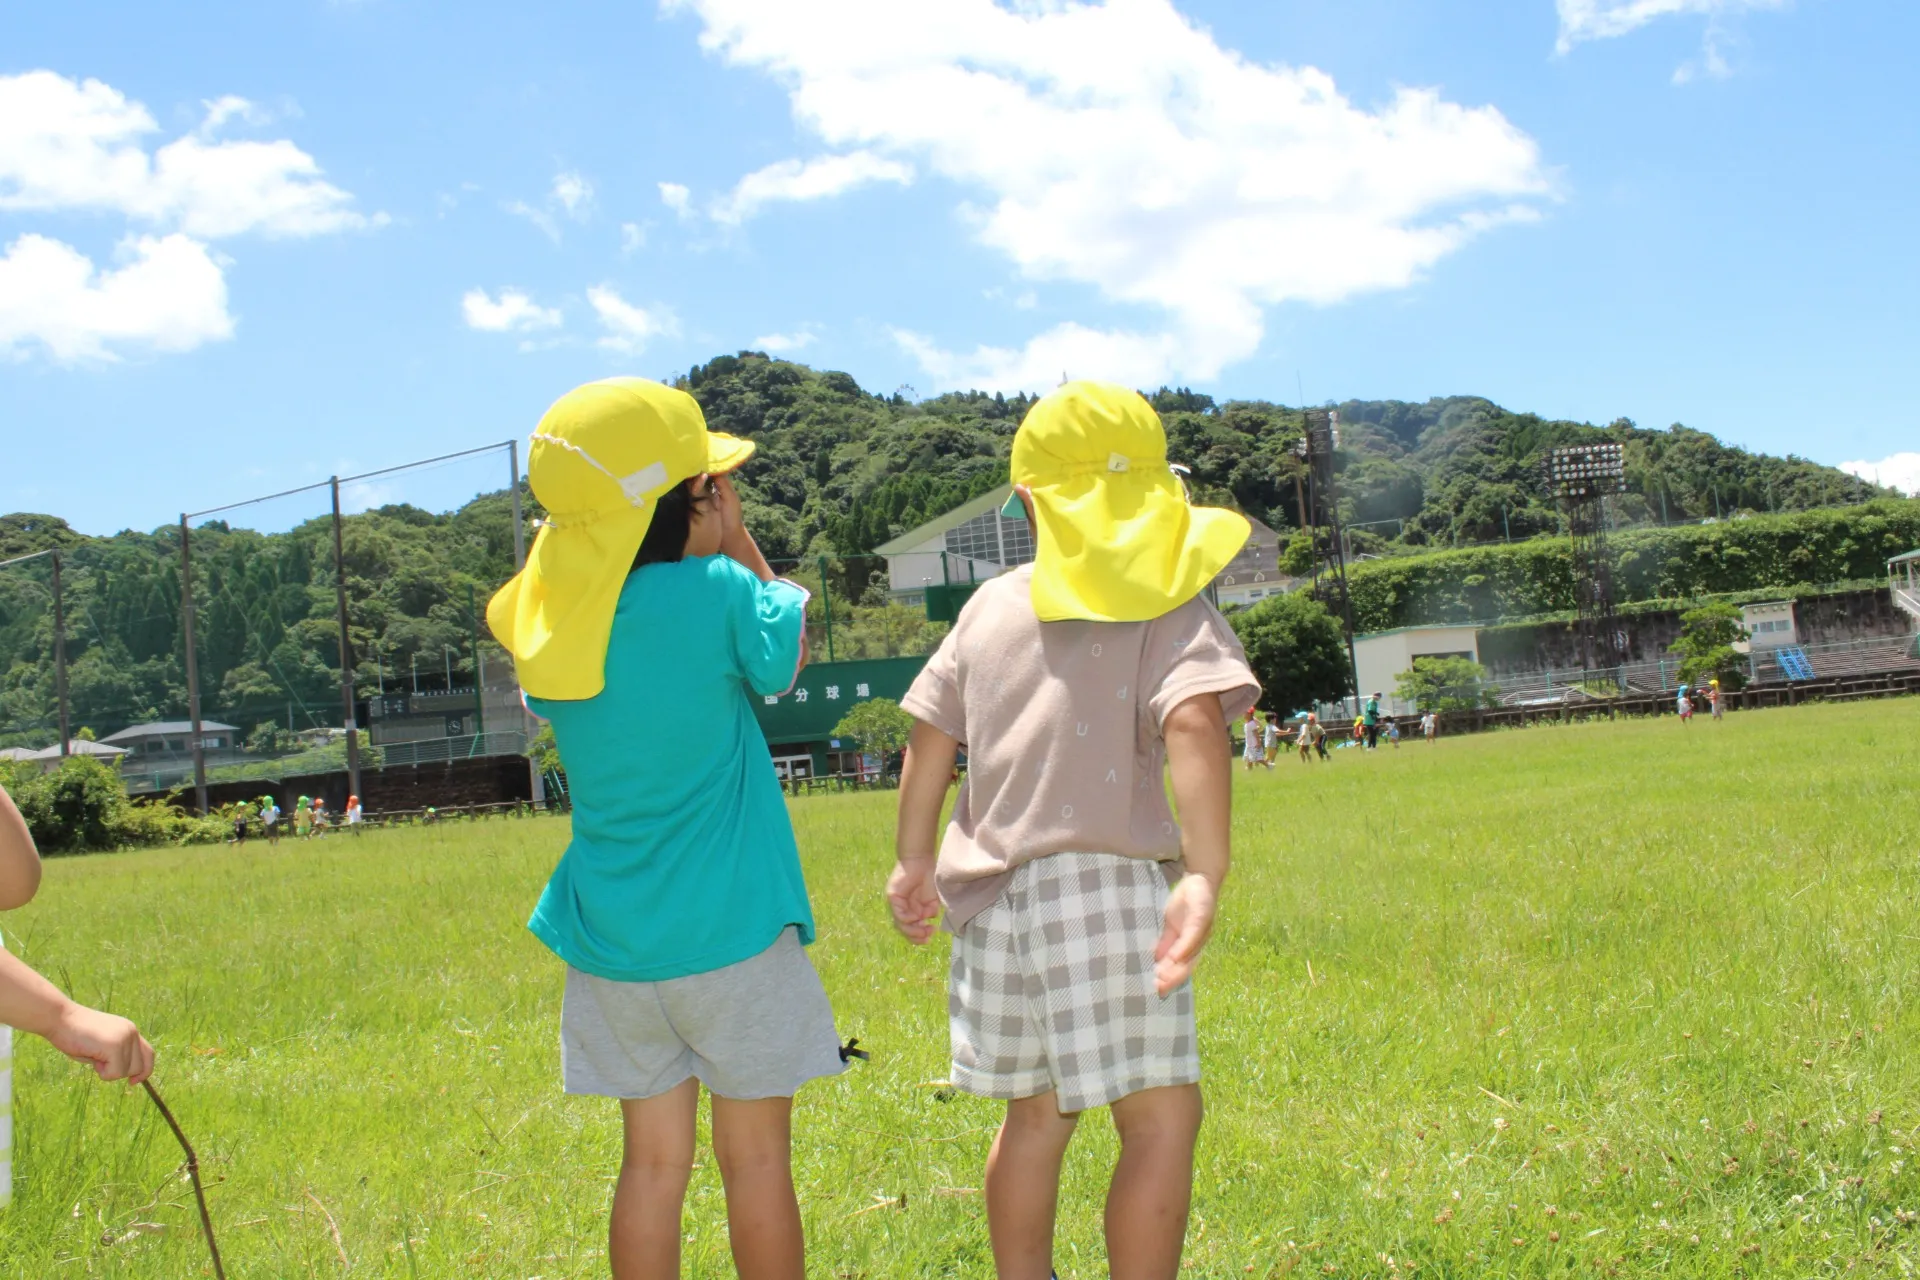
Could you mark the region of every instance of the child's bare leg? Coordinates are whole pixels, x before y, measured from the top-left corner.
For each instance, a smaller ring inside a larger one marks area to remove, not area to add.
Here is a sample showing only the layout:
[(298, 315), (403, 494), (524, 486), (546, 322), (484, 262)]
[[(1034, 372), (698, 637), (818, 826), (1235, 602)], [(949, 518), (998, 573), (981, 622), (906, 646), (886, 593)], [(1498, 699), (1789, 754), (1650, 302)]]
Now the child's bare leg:
[(791, 1097), (741, 1101), (713, 1095), (713, 1143), (725, 1190), (732, 1255), (740, 1280), (804, 1280), (804, 1240), (791, 1169)]
[(1122, 1147), (1106, 1206), (1105, 1227), (1111, 1280), (1174, 1280), (1178, 1272), (1190, 1206), (1194, 1147), (1204, 1110), (1198, 1084), (1145, 1089), (1114, 1102), (1111, 1109)]
[(682, 1209), (693, 1161), (698, 1084), (691, 1078), (668, 1092), (649, 1099), (621, 1101), (624, 1125), (623, 1159), (614, 1195), (611, 1220), (609, 1259), (613, 1280), (676, 1280), (679, 1274)]
[(990, 1236), (998, 1280), (1048, 1280), (1052, 1266), (1052, 1245), (1061, 1167), (1078, 1117), (1059, 1113), (1056, 1094), (1051, 1092), (1009, 1102), (1006, 1117), (988, 1156), (985, 1191)]

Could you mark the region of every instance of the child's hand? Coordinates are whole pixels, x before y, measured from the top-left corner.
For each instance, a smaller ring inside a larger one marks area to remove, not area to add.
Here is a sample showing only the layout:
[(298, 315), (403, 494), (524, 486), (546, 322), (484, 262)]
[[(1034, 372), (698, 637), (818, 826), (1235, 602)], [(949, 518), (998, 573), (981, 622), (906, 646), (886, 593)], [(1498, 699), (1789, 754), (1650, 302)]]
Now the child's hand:
[(74, 1059), (91, 1064), (101, 1080), (108, 1081), (125, 1078), (130, 1084), (139, 1084), (151, 1076), (154, 1065), (154, 1051), (132, 1022), (124, 1018), (75, 1004), (65, 1011), (46, 1037), (55, 1048)]
[(1189, 872), (1180, 879), (1171, 890), (1165, 906), (1163, 931), (1155, 949), (1156, 991), (1163, 998), (1189, 979), (1199, 956), (1210, 935), (1216, 913), (1216, 889), (1209, 877)]
[(927, 943), (933, 935), (941, 906), (934, 884), (935, 858), (923, 857), (898, 862), (887, 882), (886, 896), (895, 927), (906, 938), (917, 945)]

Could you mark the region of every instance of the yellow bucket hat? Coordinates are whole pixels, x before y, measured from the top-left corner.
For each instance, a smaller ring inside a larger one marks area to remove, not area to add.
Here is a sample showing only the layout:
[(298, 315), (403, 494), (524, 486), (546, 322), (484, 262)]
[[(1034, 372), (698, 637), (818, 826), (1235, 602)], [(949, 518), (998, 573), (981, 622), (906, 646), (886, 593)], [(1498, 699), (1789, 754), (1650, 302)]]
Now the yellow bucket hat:
[(699, 404), (686, 393), (649, 380), (621, 376), (587, 384), (568, 392), (549, 408), (532, 435), (528, 456), (529, 486), (550, 515), (536, 537), (524, 568), (491, 598), (487, 610), (488, 627), (514, 657), (519, 685), (532, 696), (556, 700), (585, 700), (603, 691), (606, 655), (617, 601), (661, 496), (691, 477), (732, 471), (753, 455), (753, 443), (707, 430)]
[(1252, 531), (1248, 519), (1229, 510), (1190, 506), (1183, 485), (1168, 464), (1164, 428), (1151, 406), (1134, 391), (1103, 383), (1070, 382), (1034, 404), (1014, 438), (1011, 465), (1012, 481), (1029, 489), (1034, 505), (1037, 545), (1031, 597), (1040, 620), (1144, 621), (1162, 616), (1199, 594), (1238, 552)]

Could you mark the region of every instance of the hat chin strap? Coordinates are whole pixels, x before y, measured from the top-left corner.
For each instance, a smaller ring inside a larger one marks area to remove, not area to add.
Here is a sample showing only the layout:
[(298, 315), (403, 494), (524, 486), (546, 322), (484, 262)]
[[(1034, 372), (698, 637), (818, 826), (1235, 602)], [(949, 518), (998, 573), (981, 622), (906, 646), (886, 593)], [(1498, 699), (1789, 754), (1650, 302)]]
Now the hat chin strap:
[(663, 461), (656, 461), (624, 477), (618, 476), (586, 450), (570, 440), (548, 433), (534, 432), (531, 439), (560, 446), (574, 453), (617, 484), (631, 505), (637, 507), (643, 506), (651, 492), (665, 487), (669, 482), (666, 466)]

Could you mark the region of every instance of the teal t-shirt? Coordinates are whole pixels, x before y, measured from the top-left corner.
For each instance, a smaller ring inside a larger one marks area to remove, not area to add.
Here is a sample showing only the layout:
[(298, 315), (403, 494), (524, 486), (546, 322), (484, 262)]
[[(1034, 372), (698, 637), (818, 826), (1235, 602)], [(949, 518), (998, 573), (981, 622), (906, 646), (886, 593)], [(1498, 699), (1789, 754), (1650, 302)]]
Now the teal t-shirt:
[(1380, 711), (1378, 699), (1368, 698), (1364, 706), (1364, 723), (1369, 726), (1377, 724)]
[(578, 702), (529, 699), (531, 710), (552, 723), (573, 803), (573, 836), (534, 910), (528, 927), (569, 965), (595, 976), (618, 981), (659, 981), (722, 968), (761, 953), (790, 925), (810, 944), (814, 925), (789, 816), (749, 697), (783, 693), (792, 685), (801, 653), (806, 592), (788, 582), (765, 582), (728, 557), (716, 555), (642, 567), (629, 575), (617, 606), (601, 694)]

